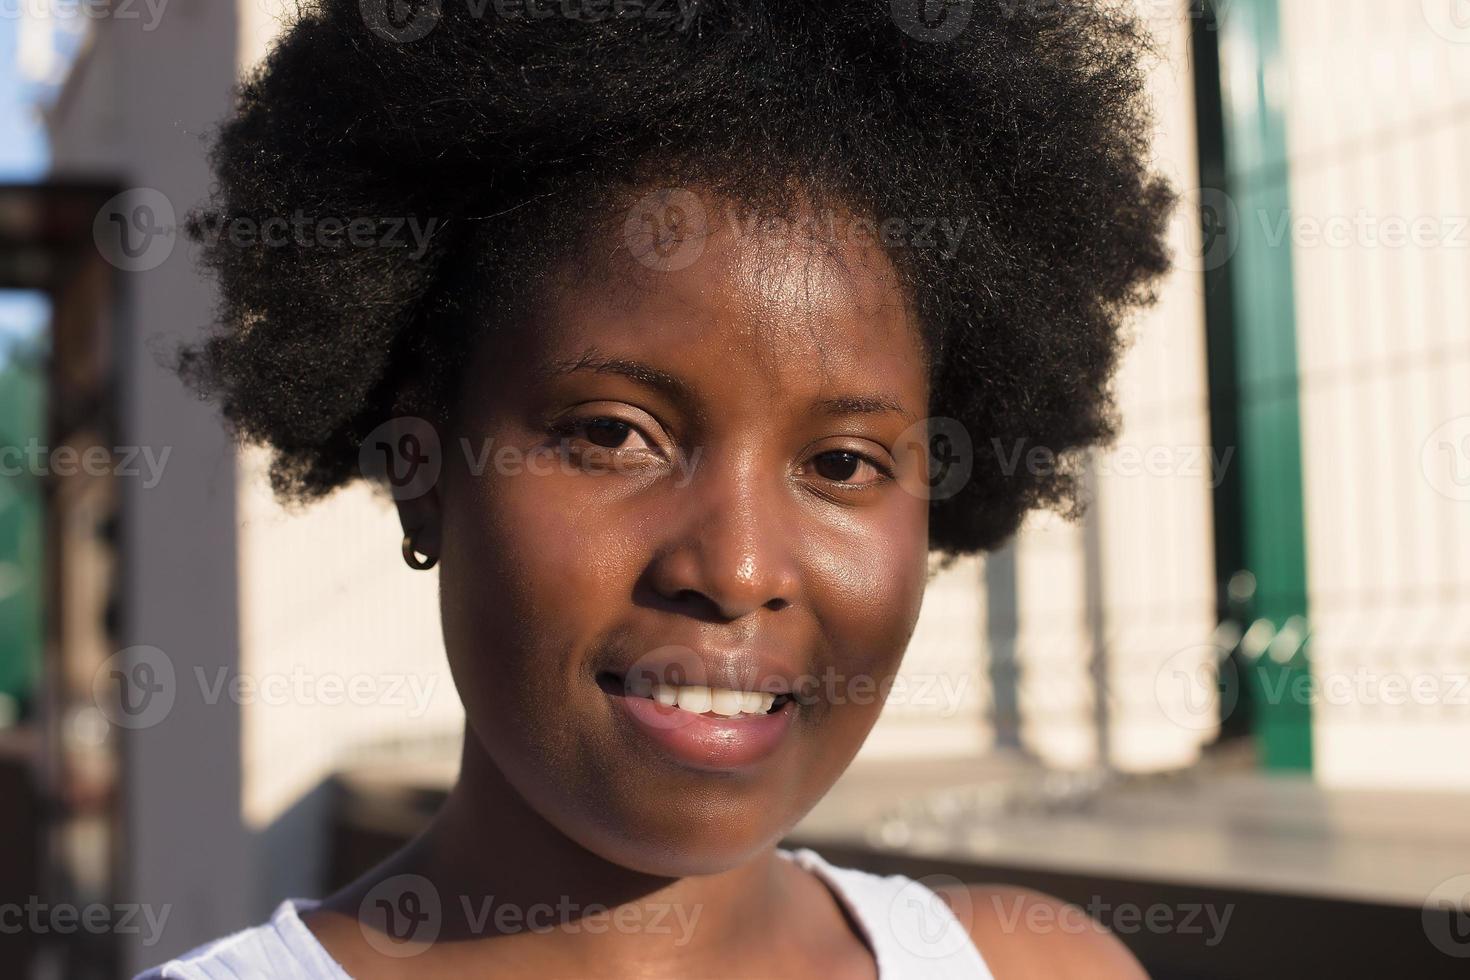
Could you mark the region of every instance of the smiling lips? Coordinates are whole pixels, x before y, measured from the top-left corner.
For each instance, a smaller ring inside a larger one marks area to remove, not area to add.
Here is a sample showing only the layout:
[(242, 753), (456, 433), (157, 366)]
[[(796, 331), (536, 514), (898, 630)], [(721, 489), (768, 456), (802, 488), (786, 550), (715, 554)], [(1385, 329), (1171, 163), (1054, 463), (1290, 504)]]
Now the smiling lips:
[(798, 706), (789, 694), (745, 691), (696, 685), (645, 683), (630, 683), (619, 693), (610, 693), (634, 734), (652, 743), (675, 761), (692, 768), (713, 771), (731, 771), (753, 765), (776, 751), (788, 733)]
[(666, 707), (676, 707), (696, 715), (707, 714), (730, 718), (742, 718), (769, 713), (778, 699), (790, 697), (767, 692), (744, 691), (701, 685), (679, 685), (629, 679), (625, 686), (626, 694), (631, 697), (649, 698)]

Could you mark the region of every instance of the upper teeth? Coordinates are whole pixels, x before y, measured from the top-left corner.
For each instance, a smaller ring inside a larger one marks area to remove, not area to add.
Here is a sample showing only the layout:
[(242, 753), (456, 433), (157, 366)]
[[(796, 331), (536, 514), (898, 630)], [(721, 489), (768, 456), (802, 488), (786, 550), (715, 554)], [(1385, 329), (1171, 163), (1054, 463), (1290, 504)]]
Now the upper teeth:
[(673, 706), (695, 713), (712, 713), (719, 716), (732, 717), (743, 714), (761, 714), (769, 711), (773, 705), (776, 695), (769, 693), (742, 691), (704, 686), (693, 686), (662, 684), (654, 684), (650, 690), (629, 690), (631, 694), (652, 698), (662, 705)]

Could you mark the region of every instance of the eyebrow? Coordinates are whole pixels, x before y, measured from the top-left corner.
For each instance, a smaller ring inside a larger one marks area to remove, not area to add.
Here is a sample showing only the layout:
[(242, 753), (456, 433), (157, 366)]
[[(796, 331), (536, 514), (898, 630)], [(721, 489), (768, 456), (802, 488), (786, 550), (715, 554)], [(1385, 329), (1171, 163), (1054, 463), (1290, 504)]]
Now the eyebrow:
[(687, 385), (674, 375), (642, 362), (623, 358), (605, 356), (590, 347), (578, 357), (554, 361), (550, 366), (552, 374), (569, 374), (581, 371), (590, 371), (601, 374), (613, 374), (622, 376), (664, 393), (681, 402), (692, 405), (696, 400)]
[(897, 398), (885, 395), (859, 396), (841, 397), (819, 400), (815, 406), (817, 410), (827, 415), (874, 414), (897, 414), (911, 421), (918, 421), (914, 413), (904, 408)]
[[(604, 355), (589, 347), (581, 355), (551, 362), (550, 370), (554, 374), (569, 374), (581, 371), (619, 375), (664, 393), (674, 399), (691, 406), (698, 402), (690, 388), (675, 375), (639, 361)], [(818, 400), (813, 406), (814, 410), (826, 416), (896, 414), (910, 421), (917, 421), (917, 416), (892, 395), (881, 393), (861, 396), (840, 396)]]

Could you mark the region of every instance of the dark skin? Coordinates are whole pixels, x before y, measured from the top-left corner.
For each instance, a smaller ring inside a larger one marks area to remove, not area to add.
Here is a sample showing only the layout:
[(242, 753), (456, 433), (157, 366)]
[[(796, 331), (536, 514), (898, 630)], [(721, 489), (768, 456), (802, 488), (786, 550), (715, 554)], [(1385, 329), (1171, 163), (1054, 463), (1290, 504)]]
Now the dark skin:
[[(536, 322), (485, 341), (465, 374), (460, 409), (438, 486), (398, 507), (419, 552), (439, 556), (445, 648), (468, 717), (460, 779), (430, 828), (402, 852), (304, 918), (328, 951), (355, 977), (498, 975), (639, 977), (876, 977), (876, 961), (826, 885), (776, 854), (775, 845), (843, 773), (877, 719), (882, 699), (852, 695), (892, 681), (916, 621), (927, 576), (927, 510), (911, 428), (928, 413), (929, 390), (922, 342), (888, 257), (868, 241), (816, 242), (792, 231), (735, 232), (712, 210), (711, 224), (679, 229), (703, 242), (699, 259), (680, 269), (650, 269), (624, 248), (599, 272), (565, 278), (538, 311)], [(736, 771), (714, 773), (682, 764), (629, 735), (598, 679), (600, 669), (672, 644), (777, 651), (783, 664), (809, 677), (834, 677), (802, 702), (787, 736), (770, 756)], [(383, 955), (374, 897), (404, 874), (422, 875), (442, 899), (438, 940), (408, 956)], [(487, 895), (498, 905), (621, 909), (630, 928), (605, 928), (496, 929), (472, 918)], [(491, 464), (472, 471), (487, 447)], [(492, 462), (506, 446), (509, 466)]]

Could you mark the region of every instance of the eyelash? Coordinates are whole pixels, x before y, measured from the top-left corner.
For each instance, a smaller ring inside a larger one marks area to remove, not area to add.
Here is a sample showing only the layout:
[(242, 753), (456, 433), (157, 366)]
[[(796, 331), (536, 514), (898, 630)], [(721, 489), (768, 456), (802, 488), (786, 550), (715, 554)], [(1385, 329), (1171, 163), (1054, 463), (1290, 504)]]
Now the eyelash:
[(635, 450), (639, 452), (656, 451), (653, 447), (653, 440), (643, 433), (639, 426), (627, 420), (607, 415), (595, 415), (557, 420), (550, 427), (550, 434), (561, 440), (569, 440), (579, 436), (589, 443), (590, 448), (609, 453), (625, 452), (630, 451), (621, 446), (610, 447), (598, 445), (585, 437), (584, 430), (597, 423), (611, 423), (625, 427), (632, 432), (638, 433), (650, 447), (650, 450)]
[(829, 483), (853, 491), (866, 491), (891, 481), (894, 477), (893, 469), (871, 455), (852, 449), (833, 449), (821, 452), (812, 457), (813, 463), (820, 458), (828, 456), (850, 456), (872, 467), (877, 474), (877, 478), (867, 483), (849, 483), (845, 481), (830, 480)]
[[(827, 456), (850, 456), (872, 467), (878, 477), (867, 483), (850, 483), (843, 481), (822, 479), (830, 486), (840, 487), (850, 492), (861, 492), (870, 490), (892, 481), (896, 477), (893, 468), (872, 455), (855, 449), (843, 448), (826, 450), (811, 457), (812, 462)], [(634, 423), (614, 416), (604, 415), (593, 415), (556, 420), (550, 427), (550, 433), (560, 439), (567, 440), (577, 437), (590, 426), (600, 423), (610, 423), (625, 427), (632, 432), (637, 433), (652, 447), (653, 441)], [(647, 450), (625, 450), (622, 446), (612, 447), (598, 445), (589, 441), (591, 448), (607, 453), (659, 451), (657, 449)]]

